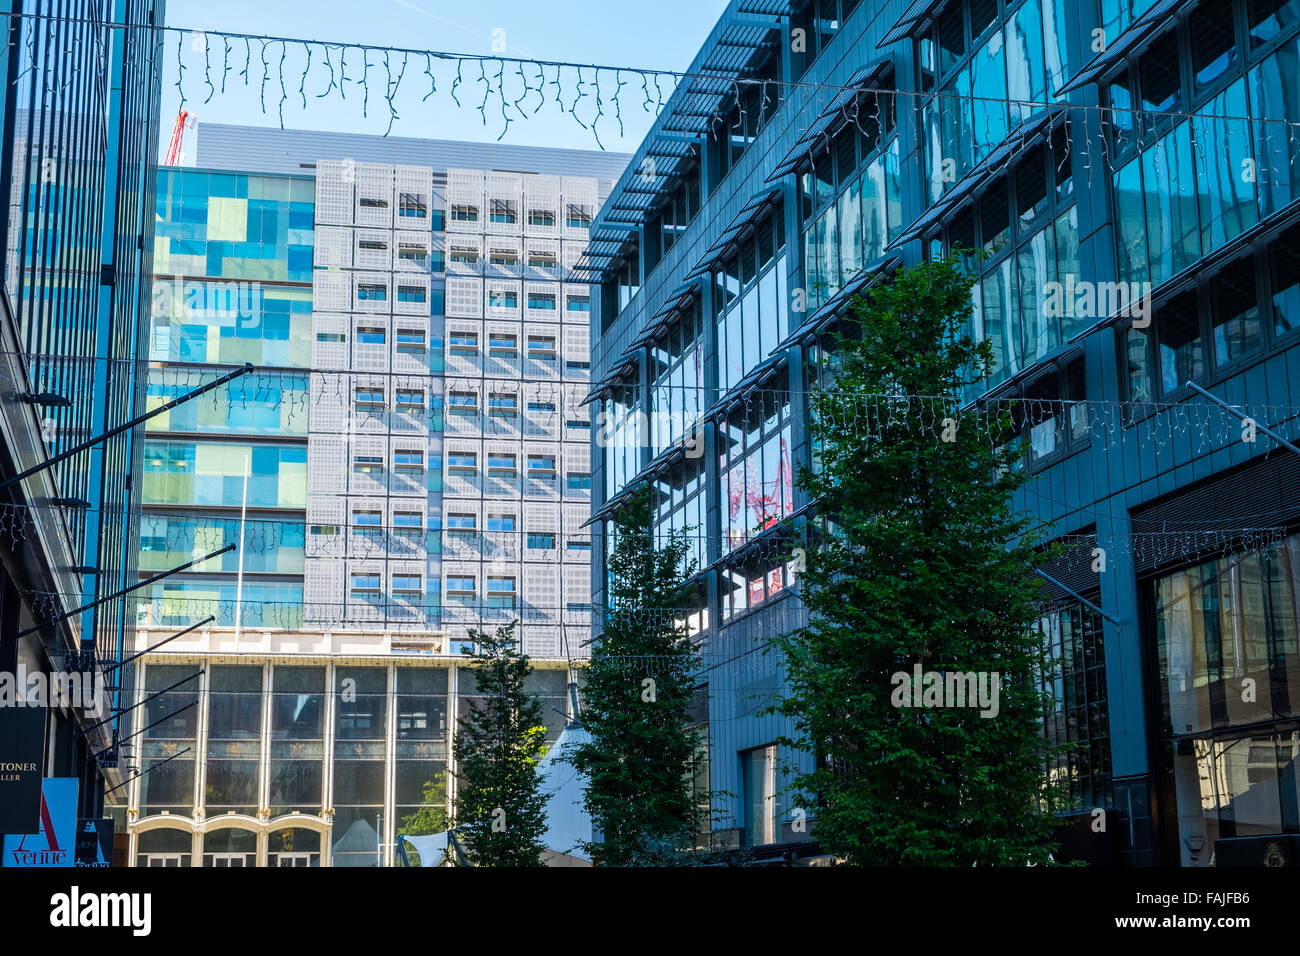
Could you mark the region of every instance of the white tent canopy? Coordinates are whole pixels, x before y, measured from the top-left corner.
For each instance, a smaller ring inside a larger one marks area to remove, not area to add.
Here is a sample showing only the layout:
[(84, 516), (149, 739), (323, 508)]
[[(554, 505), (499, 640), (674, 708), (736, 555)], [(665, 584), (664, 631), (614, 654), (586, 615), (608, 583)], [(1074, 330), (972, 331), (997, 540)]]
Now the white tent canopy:
[[(547, 796), (547, 829), (542, 839), (548, 851), (544, 856), (550, 866), (587, 865), (590, 861), (582, 844), (592, 841), (592, 823), (582, 803), (587, 780), (566, 759), (574, 748), (588, 741), (591, 737), (579, 724), (568, 724), (538, 765), (538, 772), (542, 779), (541, 791)], [(419, 853), (422, 866), (438, 866), (447, 852), (449, 841), (449, 831), (419, 836), (401, 835)]]

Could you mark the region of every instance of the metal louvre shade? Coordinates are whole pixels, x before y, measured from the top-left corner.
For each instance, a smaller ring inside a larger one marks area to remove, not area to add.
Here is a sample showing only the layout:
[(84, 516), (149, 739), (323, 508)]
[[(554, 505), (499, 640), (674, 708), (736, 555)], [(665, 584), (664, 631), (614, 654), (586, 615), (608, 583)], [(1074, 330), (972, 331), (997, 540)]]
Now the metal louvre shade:
[(932, 10), (939, 6), (943, 0), (914, 0), (900, 18), (896, 24), (882, 39), (877, 45), (878, 49), (903, 39), (911, 35), (919, 24), (930, 16)]
[(1136, 20), (1112, 43), (1090, 61), (1058, 91), (1058, 96), (1068, 94), (1093, 81), (1106, 71), (1127, 53), (1133, 50), (1166, 25), (1173, 22), (1167, 16), (1179, 4), (1180, 0), (1161, 0)]
[(758, 219), (762, 212), (783, 193), (781, 185), (760, 192), (750, 199), (727, 227), (686, 276), (687, 279), (693, 279), (709, 271), (715, 263), (721, 259), (728, 248), (746, 228)]
[(1053, 129), (1055, 119), (1066, 111), (1064, 106), (1055, 105), (1031, 115), (1010, 132), (1006, 139), (959, 181), (956, 185), (910, 225), (887, 249), (893, 250), (921, 236), (933, 226), (953, 213), (966, 201), (972, 198), (975, 190), (1000, 174), (1008, 167), (1013, 156)]
[(896, 254), (888, 254), (860, 271), (838, 291), (831, 300), (813, 313), (774, 348), (773, 352), (784, 352), (809, 335), (822, 331), (842, 309), (850, 296), (871, 286), (890, 275), (902, 266), (902, 258)]
[(797, 170), (812, 152), (819, 142), (838, 132), (839, 127), (852, 120), (846, 109), (851, 102), (868, 88), (871, 83), (883, 77), (894, 65), (891, 57), (883, 57), (856, 71), (835, 95), (767, 178), (771, 182)]

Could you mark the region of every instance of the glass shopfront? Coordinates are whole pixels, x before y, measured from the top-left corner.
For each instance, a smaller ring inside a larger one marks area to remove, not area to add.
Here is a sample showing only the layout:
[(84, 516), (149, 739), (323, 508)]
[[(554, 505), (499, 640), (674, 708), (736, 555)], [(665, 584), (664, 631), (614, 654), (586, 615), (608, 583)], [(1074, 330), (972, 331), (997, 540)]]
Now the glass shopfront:
[(1300, 534), (1294, 534), (1266, 547), (1226, 554), (1154, 579), (1149, 585), (1154, 603), (1162, 723), (1161, 760), (1176, 821), (1179, 860), (1186, 866), (1214, 865), (1218, 839), (1300, 832), (1300, 792), (1297, 787), (1297, 760), (1300, 756), (1300, 655), (1297, 626), (1297, 593), (1300, 583)]

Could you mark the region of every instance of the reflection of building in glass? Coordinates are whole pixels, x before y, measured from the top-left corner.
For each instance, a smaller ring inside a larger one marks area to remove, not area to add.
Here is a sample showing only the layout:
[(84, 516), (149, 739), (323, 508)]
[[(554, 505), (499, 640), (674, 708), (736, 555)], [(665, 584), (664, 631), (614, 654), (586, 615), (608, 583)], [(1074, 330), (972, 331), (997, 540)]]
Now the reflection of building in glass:
[(446, 814), (455, 786), (446, 776), (450, 734), (474, 687), (469, 675), (457, 690), (456, 659), (468, 629), (518, 620), (523, 649), (543, 668), (535, 678), (557, 733), (569, 660), (583, 656), (590, 629), (590, 418), (583, 405), (589, 373), (590, 288), (572, 269), (586, 245), (588, 225), (626, 156), (204, 126), (197, 160), (212, 168), (164, 168), (159, 175), (149, 401), (154, 406), (245, 361), (257, 367), (231, 387), (153, 419), (145, 444), (140, 562), (148, 570), (166, 570), (234, 543), (242, 547), (152, 585), (139, 607), (139, 627), (155, 641), (211, 616), (216, 624), (146, 658), (149, 689), (161, 689), (204, 663), (208, 673), (187, 693), (209, 703), (145, 733), (141, 747), (151, 772), (130, 788), (135, 861), (156, 865), (371, 865), (392, 862), (395, 833), (423, 833)]
[(1201, 563), (1151, 580), (1159, 654), (1164, 757), (1172, 767), (1184, 866), (1210, 863), (1216, 839), (1300, 831), (1300, 806), (1296, 794), (1300, 728), (1296, 721), (1273, 723), (1276, 714), (1293, 714), (1300, 689), (1300, 671), (1297, 587), (1300, 582), (1300, 537), (1293, 535), (1275, 545)]
[[(971, 333), (992, 343), (997, 367), (965, 397), (1012, 403), (1030, 484), (1016, 503), (1068, 547), (1048, 571), (1074, 594), (1048, 589), (1042, 627), (1055, 662), (1048, 738), (1071, 747), (1050, 766), (1076, 821), (1107, 811), (1106, 845), (1090, 836), (1087, 855), (1135, 864), (1210, 863), (1217, 839), (1300, 832), (1293, 757), (1300, 712), (1292, 669), (1299, 650), (1287, 567), (1257, 540), (1300, 527), (1300, 463), (1266, 438), (1243, 442), (1239, 422), (1188, 389), (1188, 380), (1293, 430), (1300, 301), (1300, 163), (1291, 132), (1300, 117), (1293, 86), (1300, 49), (1300, 6), (1293, 0), (1242, 4), (1035, 0), (733, 2), (699, 52), (692, 68), (737, 81), (740, 93), (677, 90), (596, 218), (584, 267), (593, 284), (592, 397), (603, 425), (593, 469), (593, 515), (605, 526), (620, 495), (641, 480), (653, 485), (660, 528), (693, 528), (701, 567), (692, 622), (705, 641), (714, 838), (773, 856), (808, 852), (767, 754), (794, 727), (762, 710), (781, 695), (781, 661), (753, 650), (804, 621), (781, 519), (814, 511), (794, 476), (817, 461), (806, 430), (807, 392), (830, 382), (851, 295), (898, 268), (960, 249), (975, 251)], [(603, 601), (608, 538), (593, 537), (593, 601)], [(776, 765), (813, 766), (813, 755), (781, 752)]]

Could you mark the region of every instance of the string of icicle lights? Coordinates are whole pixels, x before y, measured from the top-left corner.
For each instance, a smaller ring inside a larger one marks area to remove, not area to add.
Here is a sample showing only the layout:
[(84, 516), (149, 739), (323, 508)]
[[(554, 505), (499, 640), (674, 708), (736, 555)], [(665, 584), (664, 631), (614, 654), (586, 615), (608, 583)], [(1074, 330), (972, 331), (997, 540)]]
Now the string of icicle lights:
[[(636, 106), (657, 118), (680, 86), (714, 99), (704, 127), (715, 137), (731, 124), (726, 117), (737, 110), (741, 130), (749, 126), (747, 96), (758, 90), (759, 127), (780, 104), (783, 92), (804, 90), (829, 102), (845, 89), (876, 95), (870, 108), (878, 120), (881, 98), (896, 97), (918, 112), (924, 104), (948, 99), (1006, 107), (1022, 115), (1063, 105), (1057, 102), (1018, 97), (899, 90), (822, 82), (754, 78), (725, 72), (691, 71), (510, 56), (505, 52), (482, 54), (220, 30), (202, 30), (176, 25), (141, 26), (49, 14), (13, 12), (0, 15), (48, 23), (50, 32), (76, 27), (93, 29), (101, 46), (104, 33), (116, 29), (151, 33), (164, 60), (172, 67), (181, 110), (192, 101), (206, 103), (239, 87), (256, 91), (261, 114), (274, 113), (283, 129), (286, 103), (296, 102), (304, 113), (313, 101), (337, 96), (345, 104), (350, 91), (367, 119), (373, 103), (384, 111), (386, 137), (401, 119), (400, 102), (405, 89), (424, 109), (432, 97), (478, 111), (484, 124), (500, 122), (499, 141), (514, 123), (529, 120), (546, 108), (567, 116), (588, 132), (602, 150), (601, 131), (615, 125), (623, 136), (625, 111)], [(1114, 122), (1115, 113), (1230, 123), (1277, 125), (1293, 143), (1300, 137), (1300, 124), (1278, 117), (1249, 117), (1202, 111), (1148, 109), (1137, 106), (1069, 103), (1069, 109), (1095, 111), (1103, 123)], [(20, 80), (36, 70), (35, 29), (28, 29)], [(861, 104), (856, 96), (838, 105), (846, 120), (858, 123)], [(47, 64), (49, 77), (59, 72), (56, 64)]]
[[(1040, 398), (1019, 394), (985, 397), (966, 407), (955, 397), (856, 392), (835, 387), (805, 389), (754, 387), (732, 394), (715, 387), (664, 383), (650, 388), (669, 397), (661, 413), (639, 411), (639, 403), (630, 403), (608, 416), (599, 402), (587, 402), (587, 382), (515, 378), (508, 368), (471, 375), (453, 369), (434, 372), (306, 368), (289, 370), (257, 369), (179, 407), (171, 414), (187, 414), (186, 407), (224, 414), (235, 408), (244, 413), (277, 411), (279, 427), (306, 426), (313, 407), (327, 407), (340, 421), (338, 436), (390, 434), (395, 438), (420, 438), (419, 424), (431, 418), (441, 397), (444, 439), (539, 439), (568, 421), (583, 421), (606, 434), (597, 444), (662, 451), (686, 438), (700, 420), (716, 421), (731, 429), (752, 418), (764, 419), (794, 398), (806, 397), (816, 416), (867, 441), (880, 440), (886, 430), (905, 428), (940, 442), (950, 437), (950, 421), (963, 428), (975, 425), (992, 436), (1001, 434), (1000, 419), (1007, 414), (1030, 427), (1050, 421), (1116, 447), (1128, 440), (1151, 444), (1157, 452), (1182, 439), (1191, 439), (1196, 454), (1244, 437), (1240, 414), (1263, 426), (1280, 430), (1300, 419), (1300, 405), (1262, 402), (1229, 403), (1235, 412), (1194, 396), (1172, 401)], [(156, 403), (174, 399), (230, 371), (226, 366), (153, 366), (141, 360), (25, 355), (36, 376), (57, 390), (57, 368), (109, 361), (134, 364), (142, 375), (147, 371), (150, 394)], [(420, 406), (405, 412), (399, 407), (399, 392), (420, 389)], [(358, 391), (380, 390), (382, 407), (357, 406)], [(473, 428), (458, 434), (458, 412), (468, 410)], [(492, 405), (494, 396), (514, 399), (514, 407)], [(473, 405), (457, 408), (455, 396), (473, 396)], [(622, 433), (620, 423), (631, 418), (634, 430)], [(1268, 448), (1273, 440), (1258, 434), (1259, 447)], [(649, 428), (662, 429), (651, 442)]]
[[(277, 555), (284, 549), (303, 549), (306, 557), (388, 561), (401, 566), (424, 562), (430, 555), (455, 568), (467, 565), (482, 566), (488, 574), (518, 569), (520, 561), (536, 569), (587, 564), (586, 549), (600, 531), (546, 530), (435, 527), (405, 528), (354, 524), (341, 508), (339, 524), (329, 525), (322, 519), (265, 518), (216, 513), (148, 512), (135, 516), (137, 532), (150, 551), (168, 558), (140, 571), (143, 576), (166, 570), (165, 563), (180, 563), (241, 540), (249, 571), (277, 569), (264, 567), (267, 557)], [(1267, 513), (1212, 525), (1202, 521), (1162, 521), (1159, 528), (1141, 527), (1127, 534), (1049, 534), (1043, 528), (1028, 537), (1061, 545), (1072, 560), (1081, 560), (1101, 542), (1111, 554), (1126, 554), (1143, 559), (1159, 554), (1215, 552), (1223, 556), (1276, 546), (1286, 535), (1286, 525), (1267, 523), (1278, 515)], [(801, 541), (775, 516), (746, 533), (723, 538), (727, 552), (718, 560), (724, 569), (734, 551), (736, 564), (788, 562)], [(29, 541), (43, 515), (62, 513), (59, 505), (0, 505), (0, 533), (12, 547)], [(236, 570), (240, 559), (233, 551), (194, 568), (195, 572)], [(701, 549), (712, 538), (693, 526), (674, 533), (687, 544)], [(478, 511), (477, 500), (445, 499), (443, 508), (456, 516), (458, 507)], [(348, 499), (354, 508), (386, 505), (388, 501), (353, 495)], [(771, 486), (758, 489), (742, 506), (760, 505)], [(511, 502), (486, 499), (482, 507), (490, 516), (493, 505), (509, 511)], [(1082, 509), (1101, 521), (1123, 517)], [(405, 499), (411, 508), (424, 510), (419, 499)], [(585, 552), (577, 557), (560, 558), (569, 549)], [(121, 522), (122, 515), (108, 512), (108, 521)], [(656, 533), (656, 541), (667, 541), (667, 533)], [(392, 503), (399, 509), (405, 500), (397, 497)], [(80, 509), (79, 514), (98, 514), (97, 510)], [(537, 538), (551, 539), (543, 544), (535, 543)]]

